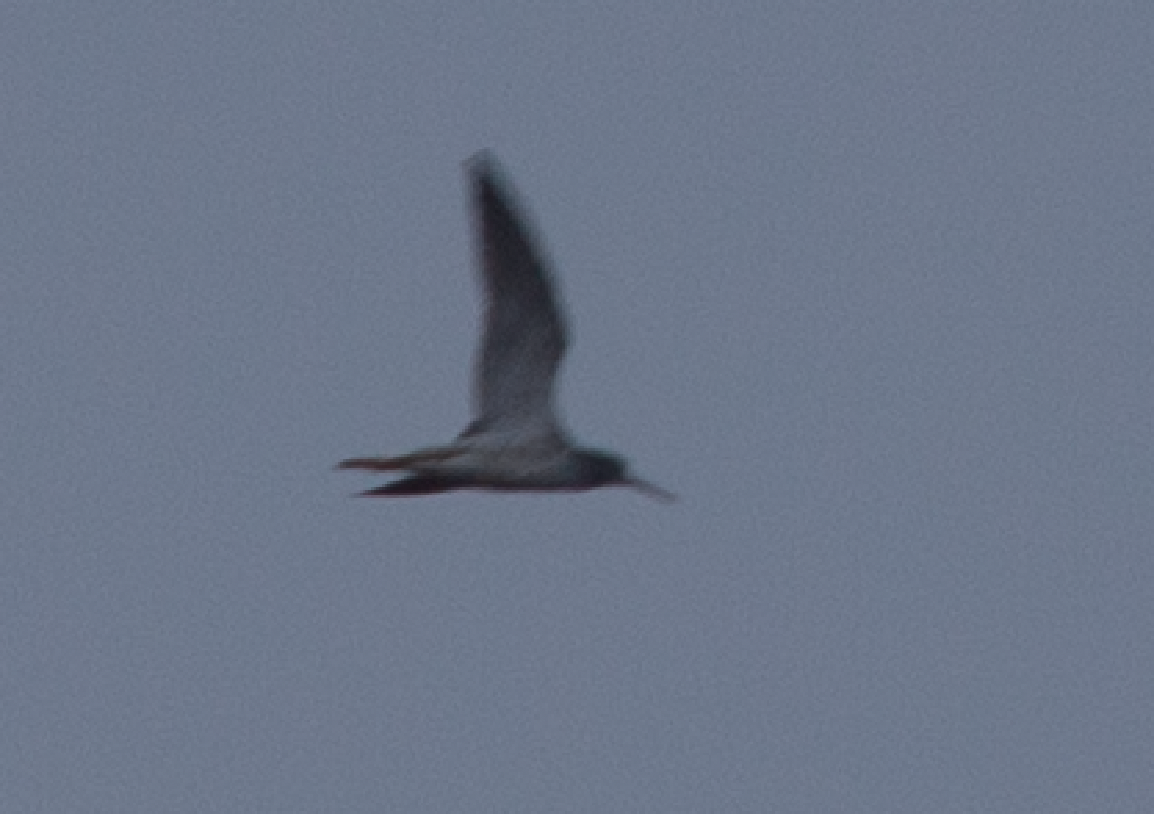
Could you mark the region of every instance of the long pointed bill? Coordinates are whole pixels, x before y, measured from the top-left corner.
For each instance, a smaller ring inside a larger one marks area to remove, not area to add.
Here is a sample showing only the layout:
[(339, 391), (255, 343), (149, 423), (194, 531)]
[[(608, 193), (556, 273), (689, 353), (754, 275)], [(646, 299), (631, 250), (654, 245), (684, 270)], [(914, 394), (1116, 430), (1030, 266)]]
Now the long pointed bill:
[(636, 489), (648, 497), (666, 503), (672, 503), (678, 500), (676, 495), (668, 491), (649, 482), (636, 477), (630, 476), (623, 481), (623, 483)]

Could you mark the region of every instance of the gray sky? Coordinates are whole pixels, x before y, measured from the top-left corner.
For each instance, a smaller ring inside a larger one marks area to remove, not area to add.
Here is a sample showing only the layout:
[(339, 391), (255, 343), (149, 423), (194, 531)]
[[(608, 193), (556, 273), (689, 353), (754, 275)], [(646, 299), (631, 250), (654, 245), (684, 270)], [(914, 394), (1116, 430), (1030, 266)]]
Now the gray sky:
[[(0, 809), (13, 812), (1145, 812), (1154, 809), (1154, 238), (1154, 11), (1139, 3), (657, 3), (629, 5), (500, 3), (98, 3), (10, 2), (0, 26), (0, 371), (0, 493)], [(564, 370), (564, 412), (580, 440), (622, 450), (644, 475), (684, 496), (670, 508), (621, 489), (559, 497), (470, 494), (392, 502), (347, 498), (377, 481), (330, 469), (343, 456), (396, 452), (449, 439), (465, 425), (478, 312), (461, 161), (481, 146), (495, 149), (545, 233), (572, 316), (577, 342)]]

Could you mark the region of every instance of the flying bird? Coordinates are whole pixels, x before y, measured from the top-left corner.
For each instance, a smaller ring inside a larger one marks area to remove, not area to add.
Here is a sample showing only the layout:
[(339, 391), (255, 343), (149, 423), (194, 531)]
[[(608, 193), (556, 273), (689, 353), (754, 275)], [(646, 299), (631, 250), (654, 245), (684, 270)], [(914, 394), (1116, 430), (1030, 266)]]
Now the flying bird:
[(481, 343), (474, 367), (474, 419), (451, 443), (393, 457), (360, 457), (342, 461), (336, 468), (383, 473), (408, 473), (399, 479), (360, 493), (364, 496), (419, 496), (467, 488), (507, 491), (575, 491), (615, 485), (632, 487), (649, 496), (669, 503), (675, 495), (632, 474), (626, 461), (618, 455), (576, 445), (562, 425), (554, 406), (557, 373), (570, 340), (548, 261), (492, 154), (482, 151), (466, 162), (477, 240), (484, 309)]

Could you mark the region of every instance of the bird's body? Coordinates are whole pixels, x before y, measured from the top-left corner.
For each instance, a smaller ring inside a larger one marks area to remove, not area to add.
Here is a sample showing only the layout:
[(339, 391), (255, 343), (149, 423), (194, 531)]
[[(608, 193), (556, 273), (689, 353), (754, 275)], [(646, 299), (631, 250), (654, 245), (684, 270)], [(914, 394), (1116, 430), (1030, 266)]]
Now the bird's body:
[(431, 494), (464, 488), (482, 488), (506, 491), (572, 491), (610, 485), (630, 485), (658, 499), (673, 500), (673, 495), (629, 474), (627, 464), (616, 455), (575, 446), (561, 425), (553, 406), (556, 376), (568, 343), (568, 332), (548, 264), (489, 153), (480, 153), (467, 163), (478, 237), (485, 315), (474, 383), (475, 419), (450, 445), (425, 448), (403, 456), (356, 458), (344, 461), (337, 467), (378, 472), (408, 472), (408, 476), (362, 493), (368, 496), (406, 496)]

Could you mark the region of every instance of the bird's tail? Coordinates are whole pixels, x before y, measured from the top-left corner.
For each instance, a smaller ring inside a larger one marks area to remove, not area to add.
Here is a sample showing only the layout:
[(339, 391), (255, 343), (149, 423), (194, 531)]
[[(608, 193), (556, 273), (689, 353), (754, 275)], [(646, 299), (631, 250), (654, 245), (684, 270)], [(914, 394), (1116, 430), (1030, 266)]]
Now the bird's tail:
[(402, 497), (432, 495), (467, 487), (473, 484), (468, 479), (448, 476), (418, 474), (408, 476), (396, 481), (361, 492), (359, 496), (368, 497)]
[(421, 450), (406, 455), (391, 457), (366, 457), (346, 459), (337, 464), (336, 468), (341, 470), (352, 469), (380, 472), (397, 471), (417, 468), (423, 465), (442, 462), (460, 454), (460, 450), (449, 447), (439, 447)]

